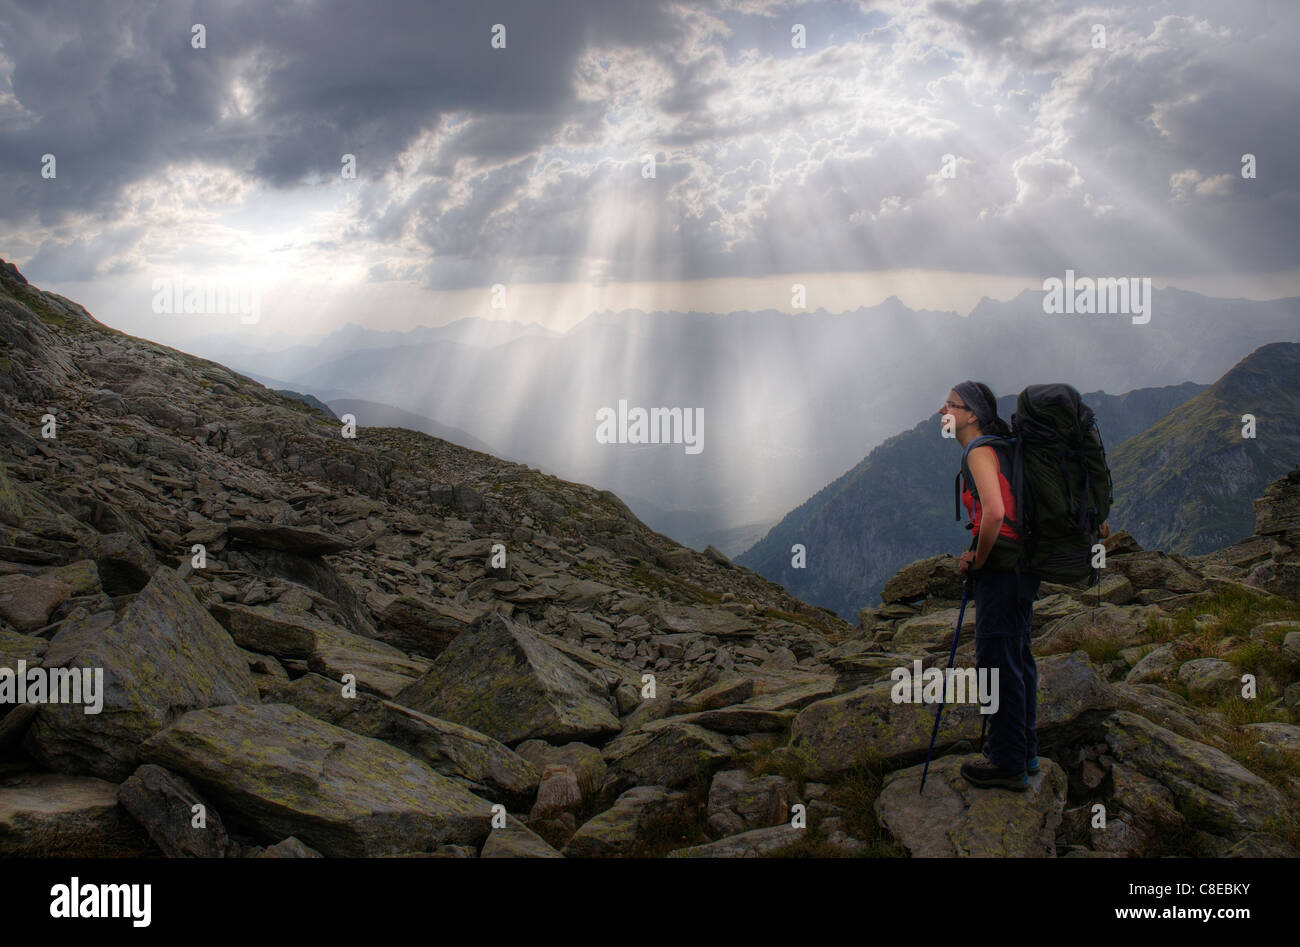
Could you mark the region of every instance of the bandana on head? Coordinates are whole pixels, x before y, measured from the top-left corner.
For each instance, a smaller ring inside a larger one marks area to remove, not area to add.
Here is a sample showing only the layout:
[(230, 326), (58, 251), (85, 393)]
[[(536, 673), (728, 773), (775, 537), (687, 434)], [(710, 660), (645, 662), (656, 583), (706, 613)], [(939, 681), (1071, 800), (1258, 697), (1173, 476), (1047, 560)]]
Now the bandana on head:
[(995, 403), (991, 404), (974, 381), (966, 380), (954, 386), (953, 390), (961, 396), (966, 405), (976, 416), (981, 428), (987, 430), (998, 417)]

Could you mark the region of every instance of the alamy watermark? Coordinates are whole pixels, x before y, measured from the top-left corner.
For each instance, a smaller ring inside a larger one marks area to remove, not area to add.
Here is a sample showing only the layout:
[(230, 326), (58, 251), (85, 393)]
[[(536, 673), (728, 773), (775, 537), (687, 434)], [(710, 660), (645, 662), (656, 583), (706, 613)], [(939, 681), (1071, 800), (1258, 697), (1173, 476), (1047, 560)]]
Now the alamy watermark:
[(73, 876), (68, 884), (56, 884), (50, 890), (51, 897), (50, 914), (52, 918), (130, 918), (134, 927), (148, 927), (151, 922), (151, 883), (115, 884), (82, 884), (78, 876)]
[(1124, 277), (1076, 278), (1073, 269), (1067, 269), (1064, 281), (1054, 276), (1043, 281), (1043, 312), (1050, 314), (1070, 313), (1091, 314), (1133, 314), (1132, 324), (1145, 324), (1150, 321), (1152, 300), (1151, 278)]
[(893, 703), (924, 703), (928, 704), (975, 703), (979, 705), (981, 714), (995, 714), (1000, 704), (998, 693), (999, 668), (937, 668), (922, 669), (922, 662), (918, 659), (913, 662), (912, 668), (905, 666), (895, 667), (889, 678), (895, 682), (891, 692)]
[(256, 324), (260, 319), (260, 293), (256, 286), (245, 283), (228, 283), (206, 279), (189, 280), (179, 276), (155, 278), (152, 282), (152, 311), (157, 314), (193, 314), (212, 315), (239, 314), (241, 324), (248, 325)]
[(16, 668), (0, 667), (0, 704), (45, 703), (84, 704), (84, 714), (98, 715), (103, 709), (103, 668), (61, 668), (27, 667), (27, 661), (19, 659)]
[(636, 444), (659, 443), (684, 443), (686, 454), (699, 454), (703, 448), (703, 408), (690, 409), (658, 407), (648, 409), (637, 407), (629, 409), (625, 399), (619, 399), (617, 412), (611, 407), (601, 407), (596, 412), (596, 439), (598, 443), (632, 443)]

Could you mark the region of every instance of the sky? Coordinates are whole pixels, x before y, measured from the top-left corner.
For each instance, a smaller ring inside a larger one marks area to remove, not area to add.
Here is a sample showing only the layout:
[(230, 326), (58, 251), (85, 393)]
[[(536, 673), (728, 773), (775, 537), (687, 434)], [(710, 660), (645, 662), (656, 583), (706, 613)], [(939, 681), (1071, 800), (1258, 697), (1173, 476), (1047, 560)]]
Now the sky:
[[(1007, 299), (1071, 268), (1081, 275), (1139, 276), (1211, 295), (1263, 299), (1300, 295), (1299, 3), (1255, 2), (840, 2), (549, 0), (451, 2), (0, 0), (0, 252), (37, 284), (79, 301), (106, 324), (175, 345), (216, 332), (261, 349), (322, 335), (349, 322), (383, 330), (442, 324), (467, 316), (535, 322), (560, 332), (600, 309), (847, 311), (896, 295), (910, 306), (968, 312), (982, 296)], [(164, 280), (256, 300), (256, 312), (156, 312)]]

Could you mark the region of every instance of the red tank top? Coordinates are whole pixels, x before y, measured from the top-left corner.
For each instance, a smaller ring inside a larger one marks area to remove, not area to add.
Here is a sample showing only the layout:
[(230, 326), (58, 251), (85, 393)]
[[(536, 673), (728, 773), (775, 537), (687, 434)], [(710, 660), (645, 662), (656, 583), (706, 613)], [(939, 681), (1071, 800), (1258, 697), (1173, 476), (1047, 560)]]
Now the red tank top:
[[(1020, 536), (1010, 523), (1018, 515), (1009, 482), (1002, 468), (1003, 461), (1002, 454), (995, 449), (994, 453), (998, 460), (998, 480), (1004, 507), (1004, 519), (998, 535), (1019, 540)], [(978, 535), (982, 517), (981, 505), (963, 481), (962, 501), (967, 509), (973, 528), (973, 534)], [(977, 450), (989, 445), (981, 445)]]

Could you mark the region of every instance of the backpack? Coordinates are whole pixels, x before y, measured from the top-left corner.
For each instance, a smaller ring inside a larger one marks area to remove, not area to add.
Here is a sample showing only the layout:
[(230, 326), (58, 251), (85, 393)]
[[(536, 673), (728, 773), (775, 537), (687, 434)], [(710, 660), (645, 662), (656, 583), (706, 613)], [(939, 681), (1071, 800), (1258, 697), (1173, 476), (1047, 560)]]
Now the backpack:
[(1099, 527), (1108, 517), (1113, 500), (1113, 483), (1093, 411), (1082, 400), (1078, 391), (1066, 383), (1030, 385), (1018, 395), (1016, 411), (1011, 417), (1012, 438), (983, 436), (972, 441), (963, 453), (962, 475), (969, 477), (965, 454), (981, 442), (1007, 453), (1010, 486), (1021, 521), (1012, 524), (1024, 542), (1019, 563), (1049, 582), (1089, 588), (1099, 580), (1099, 571), (1091, 566), (1094, 545), (1099, 539)]

